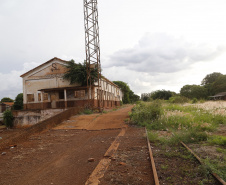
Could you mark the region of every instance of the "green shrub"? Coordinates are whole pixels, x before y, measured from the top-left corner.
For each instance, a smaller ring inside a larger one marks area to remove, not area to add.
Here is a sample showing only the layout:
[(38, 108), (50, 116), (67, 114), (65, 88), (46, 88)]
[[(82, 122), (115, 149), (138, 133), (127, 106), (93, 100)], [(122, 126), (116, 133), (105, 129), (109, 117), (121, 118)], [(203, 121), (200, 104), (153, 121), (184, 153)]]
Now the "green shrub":
[(152, 131), (149, 131), (148, 134), (148, 139), (151, 141), (149, 142), (154, 142), (158, 140), (158, 134)]
[(131, 113), (130, 112), (130, 116), (132, 123), (140, 125), (142, 125), (146, 123), (149, 124), (158, 119), (162, 114), (162, 105), (160, 101), (157, 100), (149, 103), (147, 103), (140, 102), (135, 106), (134, 106)]
[(187, 97), (181, 96), (172, 96), (174, 97), (170, 97), (169, 100), (170, 103), (185, 103), (189, 102), (189, 99)]
[(3, 116), (4, 124), (7, 125), (5, 126), (10, 128), (13, 127), (13, 120), (14, 118), (11, 110), (7, 110), (3, 113)]
[(92, 114), (94, 112), (90, 109), (84, 109), (83, 113), (86, 114)]
[(226, 146), (226, 136), (211, 136), (208, 141), (210, 144), (214, 144), (224, 146)]
[(198, 102), (197, 98), (193, 98), (192, 100), (192, 104), (194, 104)]

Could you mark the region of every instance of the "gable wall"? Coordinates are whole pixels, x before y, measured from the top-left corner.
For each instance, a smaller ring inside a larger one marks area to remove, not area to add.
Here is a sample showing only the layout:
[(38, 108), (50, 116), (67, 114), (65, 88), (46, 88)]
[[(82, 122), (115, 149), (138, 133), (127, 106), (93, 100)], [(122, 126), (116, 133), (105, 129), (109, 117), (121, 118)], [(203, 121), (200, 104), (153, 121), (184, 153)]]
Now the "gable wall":
[[(65, 63), (56, 59), (43, 66), (29, 74), (28, 74), (23, 77), (23, 96), (25, 105), (28, 101), (27, 98), (27, 94), (34, 94), (34, 102), (32, 103), (38, 103), (38, 93), (41, 93), (37, 90), (43, 89), (56, 88), (69, 87), (76, 86), (76, 84), (71, 86), (69, 81), (63, 79), (63, 75), (66, 71), (67, 69), (63, 66), (67, 65)], [(77, 86), (79, 85), (78, 83)]]

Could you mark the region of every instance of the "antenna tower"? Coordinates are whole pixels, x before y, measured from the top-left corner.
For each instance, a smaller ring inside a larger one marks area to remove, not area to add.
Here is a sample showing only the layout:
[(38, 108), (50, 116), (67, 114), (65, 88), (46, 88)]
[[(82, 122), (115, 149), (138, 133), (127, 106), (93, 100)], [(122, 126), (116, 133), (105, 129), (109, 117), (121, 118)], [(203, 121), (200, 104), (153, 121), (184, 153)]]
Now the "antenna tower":
[(98, 75), (97, 79), (94, 80), (98, 82), (97, 98), (99, 111), (102, 107), (103, 105), (102, 92), (101, 73), (100, 54), (99, 36), (98, 15), (97, 0), (83, 0), (84, 2), (84, 14), (85, 34), (85, 42), (86, 60), (87, 80), (88, 95), (88, 99), (91, 100), (92, 96), (91, 91), (91, 79), (92, 77), (90, 72), (96, 68), (98, 71)]

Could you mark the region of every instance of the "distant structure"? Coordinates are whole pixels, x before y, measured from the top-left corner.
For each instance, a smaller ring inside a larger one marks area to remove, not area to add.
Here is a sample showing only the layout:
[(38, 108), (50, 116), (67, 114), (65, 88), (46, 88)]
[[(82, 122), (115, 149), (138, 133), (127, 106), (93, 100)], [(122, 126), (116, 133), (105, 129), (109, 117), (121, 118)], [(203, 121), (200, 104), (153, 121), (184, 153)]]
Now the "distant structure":
[[(54, 109), (59, 108), (78, 107), (82, 107), (91, 106), (91, 108), (99, 108), (98, 99), (98, 94), (102, 94), (103, 103), (103, 107), (111, 107), (120, 106), (120, 101), (122, 101), (122, 92), (120, 88), (115, 84), (104, 77), (101, 77), (99, 83), (95, 83), (87, 88), (87, 86), (81, 86), (81, 84), (73, 84), (72, 86), (68, 80), (63, 79), (64, 74), (68, 69), (64, 66), (68, 66), (68, 61), (63, 60), (55, 57), (48, 61), (25, 73), (21, 76), (23, 79), (23, 97), (24, 109)], [(103, 87), (103, 89), (101, 89), (99, 84)]]
[(213, 98), (215, 100), (226, 100), (226, 92), (222, 92), (220, 93), (219, 93), (213, 96), (210, 96), (210, 98)]
[(2, 113), (7, 110), (11, 110), (12, 106), (13, 108), (14, 102), (3, 102), (1, 103), (0, 104), (0, 113)]

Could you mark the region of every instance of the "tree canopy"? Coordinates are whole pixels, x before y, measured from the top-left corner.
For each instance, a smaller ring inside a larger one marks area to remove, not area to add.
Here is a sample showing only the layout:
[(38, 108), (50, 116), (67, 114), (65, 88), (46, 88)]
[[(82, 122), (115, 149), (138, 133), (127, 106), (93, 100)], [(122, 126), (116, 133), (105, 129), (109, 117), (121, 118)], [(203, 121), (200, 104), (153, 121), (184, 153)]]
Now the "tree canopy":
[(23, 93), (20, 93), (16, 96), (15, 101), (13, 107), (14, 110), (22, 110), (23, 108)]
[(185, 97), (192, 99), (195, 98), (199, 99), (203, 99), (207, 98), (207, 89), (205, 87), (198, 85), (186, 85), (182, 87), (180, 91), (180, 94)]
[(120, 81), (114, 81), (112, 82), (119, 86), (123, 93), (123, 100), (122, 98), (123, 103), (127, 104), (128, 103), (132, 103), (137, 101), (141, 98), (138, 95), (134, 94), (134, 93), (130, 88), (127, 83)]
[(169, 100), (169, 98), (173, 96), (173, 94), (177, 94), (174, 92), (169, 91), (162, 89), (164, 90), (157, 90), (152, 92), (151, 94), (151, 98), (154, 100), (158, 99)]
[(206, 76), (202, 81), (201, 84), (202, 85), (207, 89), (208, 96), (211, 96), (215, 94), (216, 92), (213, 86), (213, 85), (219, 77), (223, 76), (224, 75), (218, 72), (215, 72), (207, 75)]
[(203, 86), (208, 85), (214, 83), (218, 78), (219, 77), (223, 75), (224, 74), (222, 74), (218, 72), (213, 72), (213, 73), (206, 75), (206, 77), (202, 80), (201, 85), (205, 85)]
[[(84, 62), (83, 64), (81, 63), (76, 64), (74, 61), (75, 60), (71, 60), (66, 67), (68, 70), (64, 75), (64, 77), (62, 78), (69, 80), (71, 85), (72, 84), (78, 83), (82, 85), (80, 86), (84, 86), (87, 85), (87, 78), (86, 63)], [(98, 70), (97, 68), (93, 68), (91, 71), (91, 84), (93, 85), (96, 80), (97, 80), (98, 76)]]
[(4, 102), (14, 102), (14, 100), (12, 100), (12, 99), (8, 97), (5, 97), (1, 99), (2, 104)]
[(215, 82), (213, 84), (213, 88), (214, 94), (216, 94), (222, 92), (226, 92), (226, 75), (223, 75), (219, 76)]

